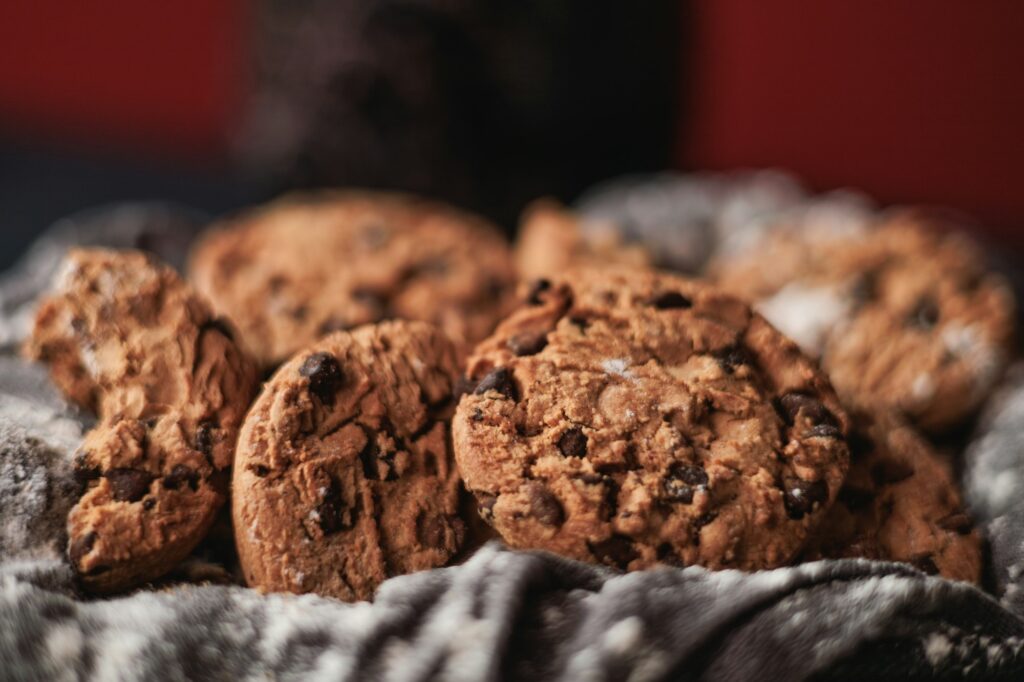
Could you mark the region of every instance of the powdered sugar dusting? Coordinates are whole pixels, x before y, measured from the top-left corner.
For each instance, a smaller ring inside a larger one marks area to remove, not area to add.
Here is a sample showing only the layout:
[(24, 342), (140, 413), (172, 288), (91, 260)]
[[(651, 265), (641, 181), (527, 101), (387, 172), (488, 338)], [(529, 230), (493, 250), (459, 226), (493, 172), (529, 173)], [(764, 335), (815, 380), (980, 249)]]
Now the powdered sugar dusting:
[(634, 376), (628, 369), (631, 363), (629, 359), (623, 358), (607, 359), (602, 361), (602, 368), (605, 373), (626, 378), (633, 378)]
[(951, 324), (943, 328), (940, 335), (941, 340), (947, 352), (952, 356), (967, 363), (970, 367), (975, 378), (974, 388), (976, 396), (988, 390), (997, 379), (1006, 362), (1005, 355), (998, 347), (986, 342), (976, 327)]
[(911, 394), (916, 401), (923, 402), (928, 401), (934, 396), (936, 389), (935, 382), (932, 376), (928, 373), (922, 372), (917, 375), (912, 382), (911, 387)]

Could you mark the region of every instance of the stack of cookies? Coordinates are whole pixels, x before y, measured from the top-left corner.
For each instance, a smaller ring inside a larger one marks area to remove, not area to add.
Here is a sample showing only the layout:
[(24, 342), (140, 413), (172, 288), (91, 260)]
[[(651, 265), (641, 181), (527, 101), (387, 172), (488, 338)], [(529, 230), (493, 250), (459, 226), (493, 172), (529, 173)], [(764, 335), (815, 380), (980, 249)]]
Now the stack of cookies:
[(81, 489), (68, 517), (68, 557), (86, 590), (109, 593), (154, 581), (178, 566), (209, 533), (222, 509), (230, 509), (240, 580), (263, 591), (313, 592), (350, 601), (368, 599), (386, 578), (458, 562), (488, 538), (625, 571), (677, 565), (758, 570), (824, 558), (849, 557), (901, 561), (952, 579), (978, 582), (982, 563), (980, 540), (962, 506), (951, 459), (939, 446), (972, 416), (1000, 377), (1010, 356), (1014, 315), (1012, 294), (965, 237), (918, 213), (861, 213), (838, 228), (804, 203), (787, 202), (743, 249), (714, 248), (703, 279), (654, 268), (665, 259), (610, 220), (594, 222), (548, 201), (528, 208), (515, 249), (486, 220), (448, 206), (410, 196), (364, 192), (327, 192), (289, 197), (214, 225), (194, 246), (186, 279), (142, 252), (81, 249), (70, 253), (50, 295), (40, 304), (26, 353), (45, 364), (64, 395), (98, 416), (73, 463)]

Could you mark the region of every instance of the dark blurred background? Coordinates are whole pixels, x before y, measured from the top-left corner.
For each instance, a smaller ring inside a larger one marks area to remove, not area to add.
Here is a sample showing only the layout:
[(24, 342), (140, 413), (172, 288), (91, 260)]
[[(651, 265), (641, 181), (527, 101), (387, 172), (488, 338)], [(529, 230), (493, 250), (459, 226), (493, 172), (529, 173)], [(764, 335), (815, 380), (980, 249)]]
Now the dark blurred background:
[(511, 230), (524, 202), (546, 193), (570, 200), (589, 184), (617, 174), (671, 168), (692, 170), (774, 166), (794, 171), (816, 189), (855, 185), (884, 201), (946, 204), (975, 214), (992, 236), (1020, 247), (1024, 238), (1024, 4), (1016, 0), (904, 0), (888, 3), (840, 3), (650, 0), (640, 3), (598, 3), (569, 0), (469, 1), (179, 0), (175, 3), (35, 0), (0, 2), (0, 267), (10, 263), (41, 228), (74, 210), (116, 200), (165, 199), (220, 213), (292, 188), (342, 184), (401, 188), (442, 197), (487, 213)]

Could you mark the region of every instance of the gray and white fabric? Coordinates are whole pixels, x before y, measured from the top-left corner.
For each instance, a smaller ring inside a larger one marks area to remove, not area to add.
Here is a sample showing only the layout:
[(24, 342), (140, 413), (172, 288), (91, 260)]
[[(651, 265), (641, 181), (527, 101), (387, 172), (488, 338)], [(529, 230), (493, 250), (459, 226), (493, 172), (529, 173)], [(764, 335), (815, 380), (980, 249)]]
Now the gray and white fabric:
[[(756, 573), (667, 568), (624, 575), (541, 553), (510, 551), (492, 542), (458, 566), (394, 578), (384, 583), (372, 603), (347, 604), (317, 596), (263, 595), (243, 587), (179, 584), (108, 599), (90, 599), (79, 593), (64, 555), (64, 518), (76, 494), (69, 461), (90, 420), (63, 403), (41, 369), (9, 357), (0, 359), (0, 680), (195, 680), (199, 679), (362, 680), (791, 680), (1024, 679), (1024, 435), (1024, 365), (1014, 368), (1002, 393), (994, 399), (966, 456), (965, 491), (991, 542), (995, 597), (972, 586), (925, 575), (906, 565), (858, 560), (827, 561)], [(8, 276), (0, 291), (9, 292), (17, 276)], [(32, 302), (27, 283), (22, 303)]]

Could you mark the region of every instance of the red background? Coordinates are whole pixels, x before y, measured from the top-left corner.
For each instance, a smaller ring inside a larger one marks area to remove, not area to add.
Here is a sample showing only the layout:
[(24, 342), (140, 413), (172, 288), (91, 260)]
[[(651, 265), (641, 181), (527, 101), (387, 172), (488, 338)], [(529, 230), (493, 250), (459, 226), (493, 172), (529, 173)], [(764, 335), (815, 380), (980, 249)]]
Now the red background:
[(140, 149), (155, 155), (201, 158), (222, 152), (245, 87), (244, 59), (247, 24), (245, 0), (175, 0), (169, 3), (152, 0), (7, 0), (0, 3), (0, 127), (18, 135), (102, 148)]
[[(680, 119), (676, 159), (686, 168), (783, 167), (795, 171), (818, 189), (847, 185), (861, 187), (882, 200), (941, 203), (966, 209), (983, 219), (1001, 236), (1020, 241), (1024, 213), (1024, 4), (1018, 0), (910, 0), (846, 2), (695, 0), (685, 13), (682, 46), (685, 107)], [(245, 1), (178, 0), (174, 3), (48, 0), (0, 3), (0, 130), (19, 136), (212, 160), (224, 153), (247, 83), (244, 58), (249, 25)]]
[(717, 168), (776, 165), (794, 170), (819, 189), (852, 184), (883, 200), (940, 203), (966, 209), (993, 226), (1003, 236), (1020, 240), (1024, 214), (1024, 3), (1014, 0), (959, 2), (951, 0), (914, 0), (837, 2), (717, 0), (697, 3), (690, 104), (692, 118), (680, 136), (679, 156), (688, 166)]

